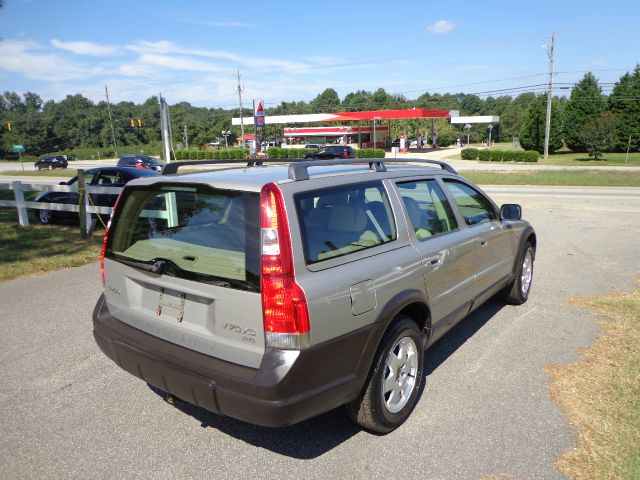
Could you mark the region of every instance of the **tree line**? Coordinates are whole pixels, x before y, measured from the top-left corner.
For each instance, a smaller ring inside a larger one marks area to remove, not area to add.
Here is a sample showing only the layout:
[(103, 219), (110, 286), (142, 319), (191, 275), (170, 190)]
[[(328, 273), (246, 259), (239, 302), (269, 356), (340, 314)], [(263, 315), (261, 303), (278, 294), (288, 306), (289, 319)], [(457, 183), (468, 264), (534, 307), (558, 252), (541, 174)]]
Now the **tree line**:
[[(493, 138), (508, 140), (518, 136), (524, 148), (543, 151), (546, 94), (524, 93), (514, 96), (507, 95), (482, 98), (478, 95), (461, 93), (431, 94), (427, 92), (412, 101), (401, 95), (390, 94), (381, 88), (371, 92), (361, 90), (349, 93), (341, 100), (334, 88), (327, 88), (309, 102), (295, 101), (266, 106), (266, 115), (276, 115), (415, 108), (458, 110), (461, 115), (500, 115), (500, 124), (494, 125)], [(13, 145), (25, 145), (26, 153), (31, 155), (80, 149), (114, 150), (107, 102), (95, 102), (79, 94), (71, 95), (60, 101), (44, 100), (35, 92), (21, 94), (6, 91), (0, 96), (0, 157), (5, 158), (10, 154)], [(638, 149), (640, 134), (640, 65), (631, 72), (627, 72), (616, 82), (610, 95), (604, 95), (594, 74), (588, 73), (573, 88), (569, 98), (557, 96), (552, 101), (552, 125), (550, 139), (550, 152), (564, 145), (575, 151), (592, 153), (627, 149), (631, 137), (631, 149)], [(238, 109), (194, 107), (185, 101), (169, 106), (174, 143), (181, 142), (185, 125), (190, 146), (199, 148), (208, 143), (220, 141), (222, 131), (232, 130), (228, 140), (232, 145), (240, 132), (239, 127), (231, 127), (231, 118), (240, 114)], [(160, 150), (160, 113), (157, 97), (151, 97), (142, 103), (122, 102), (111, 105), (115, 140), (120, 152), (143, 145), (153, 146), (148, 151)], [(466, 132), (444, 120), (411, 119), (390, 121), (391, 135), (395, 136), (404, 133), (414, 137), (419, 132), (437, 131), (441, 144), (454, 143), (456, 138), (466, 138)], [(487, 139), (487, 125), (474, 125), (469, 133), (472, 143)], [(267, 125), (265, 135), (269, 138), (282, 138), (284, 125)], [(251, 109), (245, 108), (242, 115), (252, 116)]]

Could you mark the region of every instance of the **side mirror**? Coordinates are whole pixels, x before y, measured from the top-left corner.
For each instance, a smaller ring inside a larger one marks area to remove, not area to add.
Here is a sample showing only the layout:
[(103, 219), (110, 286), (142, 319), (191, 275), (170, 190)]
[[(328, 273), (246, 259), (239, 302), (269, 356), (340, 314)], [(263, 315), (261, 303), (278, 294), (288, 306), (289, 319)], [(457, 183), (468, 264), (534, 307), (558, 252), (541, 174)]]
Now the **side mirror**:
[(520, 220), (522, 217), (522, 209), (520, 205), (516, 204), (503, 204), (500, 209), (500, 216), (501, 220)]

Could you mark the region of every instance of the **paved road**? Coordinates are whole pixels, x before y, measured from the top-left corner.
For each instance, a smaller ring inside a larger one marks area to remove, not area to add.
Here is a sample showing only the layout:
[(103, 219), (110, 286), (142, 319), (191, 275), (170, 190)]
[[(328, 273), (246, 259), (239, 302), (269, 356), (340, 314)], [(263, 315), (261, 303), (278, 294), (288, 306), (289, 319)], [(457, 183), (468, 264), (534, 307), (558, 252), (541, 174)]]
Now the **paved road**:
[[(405, 159), (411, 158), (441, 160), (445, 160), (458, 170), (487, 170), (491, 171), (498, 170), (523, 170), (527, 171), (538, 170), (543, 170), (547, 171), (554, 170), (609, 170), (613, 169), (616, 171), (640, 171), (640, 167), (636, 166), (597, 166), (592, 165), (586, 166), (557, 166), (523, 163), (504, 163), (456, 160), (447, 160), (447, 157), (459, 154), (463, 148), (451, 147), (431, 151), (427, 150), (421, 152), (413, 151), (406, 153), (402, 153), (394, 154), (387, 152), (387, 158)], [(98, 166), (109, 166), (117, 164), (117, 159), (106, 159), (104, 160), (87, 160), (70, 163), (70, 168), (92, 168)], [(0, 172), (20, 170), (20, 166), (14, 162), (8, 162), (2, 161), (0, 164)], [(33, 170), (32, 164), (25, 163), (23, 167), (27, 170)], [(3, 182), (2, 177), (0, 177), (0, 182)]]
[(191, 406), (172, 407), (144, 383), (120, 370), (100, 352), (92, 340), (90, 313), (101, 289), (97, 264), (32, 278), (0, 283), (0, 399), (4, 407), (0, 416), (0, 463), (3, 478), (247, 478), (338, 479), (383, 478), (480, 479), (493, 474), (523, 479), (561, 478), (554, 465), (557, 455), (575, 445), (572, 427), (547, 394), (545, 365), (574, 361), (579, 348), (590, 343), (597, 330), (593, 313), (569, 306), (569, 298), (632, 289), (640, 268), (637, 241), (640, 236), (640, 190), (630, 191), (627, 195), (595, 189), (569, 192), (545, 187), (486, 187), (499, 203), (518, 201), (540, 236), (533, 290), (529, 302), (518, 308), (491, 302), (458, 325), (426, 354), (427, 383), (417, 408), (405, 425), (387, 436), (378, 437), (354, 428), (340, 409), (284, 430), (271, 430), (216, 416)]

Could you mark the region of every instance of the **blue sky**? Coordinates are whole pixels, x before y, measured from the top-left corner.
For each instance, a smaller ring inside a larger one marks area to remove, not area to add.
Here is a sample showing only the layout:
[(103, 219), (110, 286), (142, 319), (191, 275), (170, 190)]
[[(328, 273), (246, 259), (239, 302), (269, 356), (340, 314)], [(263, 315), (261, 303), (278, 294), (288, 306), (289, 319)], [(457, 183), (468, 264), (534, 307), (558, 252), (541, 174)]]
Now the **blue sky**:
[(108, 84), (112, 102), (128, 101), (141, 102), (161, 91), (170, 103), (186, 101), (198, 106), (233, 108), (237, 103), (235, 72), (241, 70), (244, 101), (263, 98), (268, 106), (291, 100), (310, 100), (330, 86), (342, 97), (351, 91), (383, 88), (389, 93), (398, 93), (412, 99), (427, 91), (479, 93), (536, 85), (547, 82), (548, 58), (541, 45), (549, 42), (552, 30), (557, 34), (556, 65), (558, 85), (577, 81), (589, 70), (604, 84), (613, 82), (640, 62), (640, 2), (628, 0), (514, 1), (424, 1), (384, 2), (380, 1), (266, 2), (146, 1), (6, 0), (0, 15), (0, 91), (38, 92), (45, 100), (80, 93), (96, 101), (104, 99), (104, 85)]

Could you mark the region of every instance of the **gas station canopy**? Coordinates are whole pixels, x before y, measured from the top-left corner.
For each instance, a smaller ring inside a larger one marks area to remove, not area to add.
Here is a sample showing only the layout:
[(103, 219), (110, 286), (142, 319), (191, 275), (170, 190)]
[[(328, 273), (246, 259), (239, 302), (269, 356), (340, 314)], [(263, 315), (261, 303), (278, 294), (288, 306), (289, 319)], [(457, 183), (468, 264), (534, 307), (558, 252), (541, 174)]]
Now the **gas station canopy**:
[[(281, 115), (266, 116), (265, 121), (266, 124), (282, 124), (319, 122), (372, 121), (419, 118), (450, 118), (458, 116), (458, 111), (452, 111), (432, 109), (417, 109), (394, 110), (383, 110), (348, 112), (339, 112), (323, 114)], [(254, 122), (253, 117), (243, 117), (242, 123), (246, 125), (252, 125)], [(241, 118), (232, 118), (232, 125), (241, 125)]]

